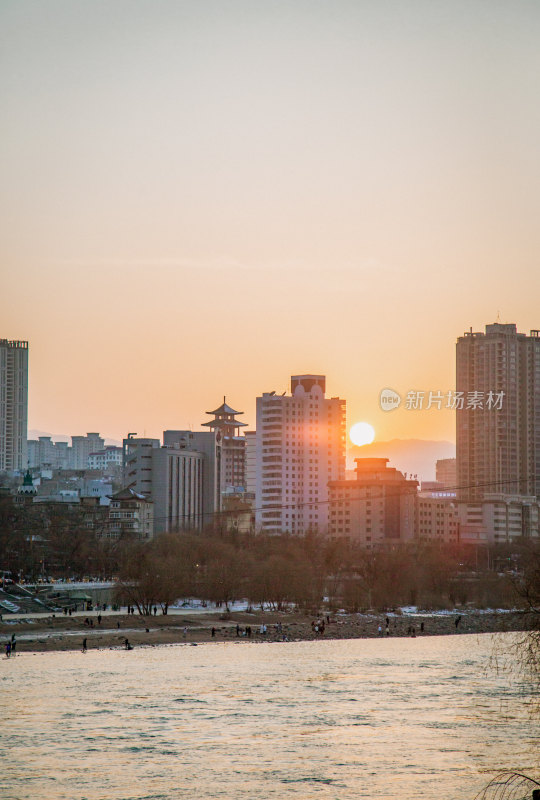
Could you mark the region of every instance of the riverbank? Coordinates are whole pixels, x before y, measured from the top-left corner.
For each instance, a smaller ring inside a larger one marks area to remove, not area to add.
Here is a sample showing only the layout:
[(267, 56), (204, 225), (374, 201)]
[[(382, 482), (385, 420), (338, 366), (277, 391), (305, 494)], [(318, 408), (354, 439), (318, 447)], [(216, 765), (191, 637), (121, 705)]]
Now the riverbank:
[[(0, 624), (0, 641), (3, 645), (14, 634), (17, 642), (16, 653), (79, 650), (85, 638), (89, 649), (123, 648), (126, 638), (133, 647), (186, 643), (198, 644), (206, 642), (245, 641), (304, 641), (326, 639), (349, 639), (385, 636), (397, 637), (472, 634), (527, 630), (527, 617), (517, 612), (495, 611), (491, 612), (467, 611), (444, 614), (426, 612), (393, 614), (342, 614), (313, 618), (299, 612), (286, 613), (259, 611), (249, 613), (241, 610), (224, 616), (218, 612), (201, 616), (187, 612), (145, 617), (136, 614), (116, 613), (103, 614), (99, 622), (97, 612), (74, 616), (52, 615), (41, 618), (4, 618)], [(324, 622), (324, 632), (317, 631), (318, 622)], [(251, 637), (246, 630), (251, 628)]]

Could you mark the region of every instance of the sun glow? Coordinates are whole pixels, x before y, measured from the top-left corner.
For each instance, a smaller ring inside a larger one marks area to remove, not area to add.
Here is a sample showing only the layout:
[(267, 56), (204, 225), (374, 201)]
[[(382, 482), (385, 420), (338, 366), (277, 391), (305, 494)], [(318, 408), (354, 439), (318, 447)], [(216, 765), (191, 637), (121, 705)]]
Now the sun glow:
[(375, 430), (371, 424), (364, 422), (358, 422), (352, 426), (349, 432), (349, 436), (354, 445), (360, 446), (372, 443), (375, 437)]

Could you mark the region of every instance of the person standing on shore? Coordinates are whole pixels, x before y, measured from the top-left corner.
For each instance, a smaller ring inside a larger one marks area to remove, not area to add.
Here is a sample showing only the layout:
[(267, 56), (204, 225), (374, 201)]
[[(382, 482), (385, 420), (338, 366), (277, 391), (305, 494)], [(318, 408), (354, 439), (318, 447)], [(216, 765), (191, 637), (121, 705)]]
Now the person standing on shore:
[(82, 648), (82, 652), (85, 653), (87, 652), (87, 638), (85, 638), (83, 639)]
[(16, 646), (17, 644), (15, 634), (12, 634), (11, 639), (11, 652), (14, 657), (16, 654)]

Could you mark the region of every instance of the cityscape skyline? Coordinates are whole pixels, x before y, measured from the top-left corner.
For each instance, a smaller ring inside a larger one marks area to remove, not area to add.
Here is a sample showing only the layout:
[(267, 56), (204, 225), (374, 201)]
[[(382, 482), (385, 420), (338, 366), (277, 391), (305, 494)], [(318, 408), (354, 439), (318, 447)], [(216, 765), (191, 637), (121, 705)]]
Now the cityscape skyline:
[[(409, 430), (407, 424), (413, 412), (419, 414), (421, 420), (428, 421), (426, 429), (419, 433), (428, 434), (432, 429), (432, 420), (439, 416), (445, 420), (438, 431), (441, 436), (439, 440), (455, 444), (456, 440), (455, 399), (455, 362), (453, 362), (454, 379), (443, 388), (426, 388), (425, 384), (418, 388), (400, 388), (400, 392), (395, 392), (395, 387), (389, 390), (388, 386), (381, 387), (369, 406), (372, 410), (370, 420), (392, 417), (405, 421), (405, 430)], [(66, 432), (66, 424), (58, 423), (64, 430), (45, 430), (33, 423), (28, 412), (28, 431), (34, 431), (36, 436), (51, 436), (55, 440), (67, 439), (73, 435)], [(187, 426), (192, 430), (205, 427), (207, 423), (203, 421), (201, 408), (205, 401), (199, 397), (194, 397), (193, 402), (198, 404), (196, 408), (197, 421), (188, 420)], [(103, 435), (107, 442), (120, 443), (128, 430), (134, 426), (124, 422), (123, 427), (116, 432), (105, 431)], [(372, 422), (368, 420), (368, 415), (351, 419), (348, 414), (347, 431), (359, 424), (372, 427)], [(398, 428), (398, 435), (392, 436), (394, 440), (417, 440), (432, 441), (433, 437), (420, 435), (402, 436)], [(399, 397), (397, 405), (390, 409), (384, 407), (383, 395), (388, 392)], [(245, 413), (243, 425), (254, 430), (256, 413), (254, 410), (253, 415)], [(184, 422), (188, 413), (180, 406), (175, 413), (174, 422)], [(291, 389), (289, 380), (284, 391), (282, 378), (277, 389), (270, 390), (278, 395), (285, 394)], [(375, 444), (384, 440), (380, 432), (385, 428), (380, 422), (374, 429), (375, 437)], [(158, 435), (162, 426), (157, 425), (155, 435), (144, 423), (141, 435), (146, 436)], [(347, 447), (369, 446), (372, 442), (357, 443), (347, 435)], [(86, 415), (75, 429), (79, 432), (88, 430), (89, 425)], [(247, 398), (245, 404), (248, 408), (254, 404), (256, 397)], [(519, 328), (513, 323), (491, 323), (491, 326), (499, 324)], [(473, 327), (470, 325), (469, 331), (465, 331), (465, 336), (473, 335)], [(94, 427), (102, 432), (104, 428), (99, 422)], [(32, 402), (32, 396), (30, 390), (28, 404), (30, 409)], [(28, 382), (31, 387), (31, 371), (28, 376)], [(474, 331), (474, 335), (482, 335), (482, 331)], [(459, 335), (454, 341), (458, 342), (463, 337)], [(217, 388), (217, 397), (223, 387)], [(449, 419), (452, 425), (449, 430)]]
[[(399, 396), (392, 390), (385, 389), (380, 395), (379, 400), (381, 404), (385, 403), (384, 397), (389, 393), (398, 399), (397, 407), (383, 413), (394, 413), (402, 407), (406, 413), (426, 413), (430, 405), (434, 405), (434, 412), (458, 410), (455, 423), (461, 432), (463, 445), (463, 418), (469, 419), (464, 428), (470, 428), (475, 420), (479, 421), (483, 403), (486, 402), (485, 416), (487, 420), (495, 420), (494, 411), (489, 409), (489, 403), (496, 408), (499, 403), (504, 416), (506, 426), (510, 426), (508, 413), (515, 414), (513, 410), (521, 407), (521, 401), (516, 402), (515, 394), (516, 388), (522, 381), (518, 374), (528, 375), (524, 383), (527, 394), (532, 390), (536, 397), (537, 370), (534, 360), (529, 364), (530, 359), (516, 358), (514, 352), (505, 355), (494, 361), (492, 355), (482, 355), (485, 349), (483, 342), (486, 336), (499, 336), (501, 341), (507, 341), (511, 337), (521, 342), (531, 342), (531, 347), (538, 344), (538, 330), (532, 329), (529, 335), (517, 331), (517, 326), (513, 324), (492, 323), (485, 326), (485, 331), (473, 331), (472, 327), (456, 340), (456, 388), (444, 393), (437, 391), (410, 391), (403, 397)], [(397, 439), (387, 442), (378, 440), (374, 442), (375, 448), (369, 447), (373, 442), (365, 442), (363, 451), (362, 443), (356, 443), (351, 435), (352, 429), (359, 424), (349, 422), (344, 429), (350, 433), (346, 436), (345, 443), (348, 469), (352, 468), (352, 460), (355, 456), (366, 457), (376, 457), (387, 456), (391, 458), (394, 465), (410, 475), (425, 481), (433, 480), (435, 461), (440, 458), (454, 456), (446, 448), (450, 442), (442, 440), (434, 441), (422, 439)], [(482, 361), (477, 354), (464, 370), (461, 355), (465, 342), (480, 343), (479, 351)], [(464, 465), (475, 464), (475, 459), (466, 447), (461, 448), (462, 475), (457, 485), (469, 485), (470, 481), (463, 473)], [(429, 463), (417, 451), (419, 447), (430, 444), (440, 449), (435, 458), (428, 459)], [(534, 414), (531, 410), (527, 418), (521, 410), (519, 425), (526, 431), (530, 431)], [(228, 406), (224, 395), (222, 406), (217, 411), (224, 413), (227, 420), (230, 414), (245, 413), (235, 411)], [(394, 446), (410, 445), (407, 451), (401, 453), (397, 463), (394, 458)], [(40, 431), (29, 433), (28, 440), (52, 436), (52, 434)], [(78, 440), (86, 444), (86, 437), (71, 433), (72, 445)], [(199, 424), (200, 430), (215, 426), (214, 421), (206, 422), (200, 420)], [(500, 444), (502, 440), (500, 431), (497, 435), (499, 460), (503, 451)], [(276, 393), (275, 389), (267, 395), (278, 398), (286, 393)], [(491, 457), (489, 463), (493, 462), (490, 467), (483, 467), (497, 471), (498, 467)], [(237, 421), (237, 425), (243, 428), (250, 428), (249, 423)], [(25, 348), (25, 365), (28, 358), (28, 343), (23, 341)], [(24, 369), (24, 386), (28, 383), (27, 367)], [(57, 442), (68, 437), (67, 433), (56, 437)], [(102, 437), (100, 446), (92, 448), (97, 452), (105, 444)], [(519, 369), (511, 377), (507, 369)], [(292, 376), (291, 381), (291, 392), (294, 387), (296, 378)], [(480, 450), (486, 446), (479, 437)], [(530, 455), (526, 458), (535, 460), (534, 454), (532, 449)], [(460, 406), (457, 400), (459, 394), (463, 395)], [(5, 339), (6, 344), (21, 344)], [(29, 445), (38, 446), (38, 441), (29, 442)], [(46, 442), (42, 445), (46, 450), (51, 446)], [(57, 457), (65, 460), (66, 454)], [(478, 483), (478, 475), (472, 483)], [(255, 429), (251, 427), (251, 433), (255, 434)], [(87, 436), (98, 436), (97, 432)], [(510, 432), (510, 438), (516, 434)], [(486, 481), (482, 477), (480, 484)], [(474, 407), (478, 401), (479, 407)], [(213, 413), (206, 411), (206, 415)]]
[(532, 797), (540, 793), (534, 712), (540, 684), (540, 120), (540, 2), (533, 0), (7, 0), (0, 4), (0, 216), (0, 641), (9, 700), (2, 718), (11, 745), (3, 782), (10, 797), (156, 797), (320, 797)]
[(540, 130), (535, 77), (540, 70), (540, 8), (533, 2), (475, 4), (335, 2), (249, 3), (118, 2), (111, 6), (60, 0), (42, 5), (21, 0), (1, 8), (3, 145), (0, 199), (4, 229), (0, 249), (4, 277), (0, 308), (5, 335), (32, 341), (29, 426), (54, 432), (96, 430), (120, 440), (128, 427), (152, 436), (171, 426), (198, 426), (201, 403), (227, 392), (253, 425), (258, 393), (289, 390), (283, 376), (305, 371), (327, 375), (329, 386), (348, 400), (349, 422), (370, 422), (381, 440), (403, 437), (454, 439), (452, 413), (385, 414), (377, 407), (379, 390), (446, 390), (454, 386), (453, 342), (465, 330), (499, 319), (525, 330), (534, 325), (540, 274), (537, 268), (540, 164), (536, 153)]

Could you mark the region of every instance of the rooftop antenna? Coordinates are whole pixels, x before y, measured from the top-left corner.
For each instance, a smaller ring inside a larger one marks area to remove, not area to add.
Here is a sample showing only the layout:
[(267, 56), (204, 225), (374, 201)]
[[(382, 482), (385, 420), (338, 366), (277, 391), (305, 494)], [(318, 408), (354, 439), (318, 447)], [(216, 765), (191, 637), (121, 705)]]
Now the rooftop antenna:
[(500, 323), (500, 310), (497, 311), (497, 315), (496, 322), (499, 323)]

